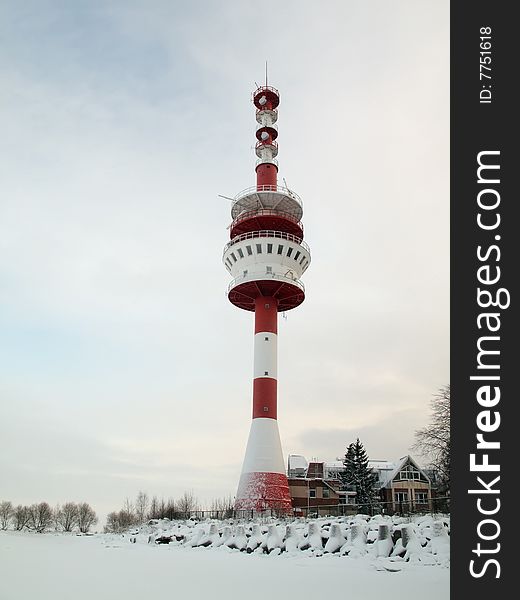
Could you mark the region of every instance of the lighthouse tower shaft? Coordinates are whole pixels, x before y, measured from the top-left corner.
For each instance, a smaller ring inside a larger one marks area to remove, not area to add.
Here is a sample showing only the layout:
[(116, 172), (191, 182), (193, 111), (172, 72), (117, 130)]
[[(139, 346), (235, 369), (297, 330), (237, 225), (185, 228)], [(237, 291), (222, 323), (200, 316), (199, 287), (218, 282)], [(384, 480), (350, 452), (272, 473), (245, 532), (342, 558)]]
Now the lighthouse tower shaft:
[(252, 422), (235, 504), (237, 510), (261, 511), (267, 509), (288, 513), (291, 509), (291, 500), (284, 464), (277, 419), (277, 312), (290, 310), (302, 303), (305, 297), (305, 290), (300, 278), (310, 264), (310, 249), (303, 240), (303, 209), (301, 199), (289, 189), (278, 185), (277, 108), (279, 104), (279, 92), (268, 85), (257, 88), (253, 94), (257, 122), (255, 151), (258, 158), (256, 165), (256, 186), (245, 190), (235, 197), (231, 210), (230, 241), (224, 248), (223, 262), (234, 279), (228, 287), (228, 298), (236, 307), (255, 312), (253, 400)]
[(255, 299), (254, 373), (252, 422), (236, 500), (236, 509), (261, 511), (267, 508), (287, 512), (291, 509), (291, 499), (286, 476), (277, 420), (277, 330), (278, 302), (274, 297), (262, 296)]

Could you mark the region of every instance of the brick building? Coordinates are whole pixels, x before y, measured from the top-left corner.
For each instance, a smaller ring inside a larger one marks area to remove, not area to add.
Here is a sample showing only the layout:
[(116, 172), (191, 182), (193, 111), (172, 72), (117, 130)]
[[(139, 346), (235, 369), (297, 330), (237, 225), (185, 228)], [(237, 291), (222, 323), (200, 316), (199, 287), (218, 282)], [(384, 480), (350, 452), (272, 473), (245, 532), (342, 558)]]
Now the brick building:
[[(287, 473), (292, 502), (296, 513), (314, 512), (321, 514), (351, 513), (356, 511), (356, 489), (345, 489), (341, 480), (341, 474), (344, 470), (343, 464), (340, 460), (329, 462), (313, 460), (309, 463), (302, 455), (289, 455)], [(407, 455), (395, 463), (384, 461), (369, 461), (369, 465), (378, 478), (379, 493), (382, 506), (387, 512), (404, 512), (430, 510), (432, 498), (432, 486), (430, 478), (411, 456)]]

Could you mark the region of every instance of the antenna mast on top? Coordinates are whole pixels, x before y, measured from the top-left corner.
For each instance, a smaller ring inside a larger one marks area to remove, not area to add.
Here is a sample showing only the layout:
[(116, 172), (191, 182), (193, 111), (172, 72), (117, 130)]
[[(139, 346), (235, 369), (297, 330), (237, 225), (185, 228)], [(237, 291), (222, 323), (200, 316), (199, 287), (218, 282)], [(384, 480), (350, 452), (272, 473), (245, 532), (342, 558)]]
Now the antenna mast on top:
[(266, 59), (265, 68), (265, 84), (267, 88), (268, 86), (268, 71), (267, 66), (268, 64)]

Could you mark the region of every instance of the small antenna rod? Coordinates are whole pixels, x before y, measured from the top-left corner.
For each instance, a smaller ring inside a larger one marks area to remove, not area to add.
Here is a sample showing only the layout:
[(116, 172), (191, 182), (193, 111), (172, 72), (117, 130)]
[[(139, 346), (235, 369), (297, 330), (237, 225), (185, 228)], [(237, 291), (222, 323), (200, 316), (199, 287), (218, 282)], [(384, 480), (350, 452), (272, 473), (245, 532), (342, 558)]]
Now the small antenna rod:
[(267, 88), (268, 86), (268, 71), (267, 66), (268, 64), (266, 59), (265, 68), (265, 84)]

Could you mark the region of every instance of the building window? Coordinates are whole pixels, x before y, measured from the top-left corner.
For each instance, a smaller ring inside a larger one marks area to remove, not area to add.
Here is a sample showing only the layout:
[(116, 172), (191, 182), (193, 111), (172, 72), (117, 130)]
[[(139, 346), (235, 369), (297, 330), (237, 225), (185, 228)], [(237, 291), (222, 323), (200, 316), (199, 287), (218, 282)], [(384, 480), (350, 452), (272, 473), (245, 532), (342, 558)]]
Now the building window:
[(422, 474), (417, 468), (410, 464), (406, 464), (401, 470), (398, 474), (397, 479), (402, 480), (426, 481), (425, 477)]
[(256, 249), (258, 254), (262, 253), (262, 248), (261, 244), (256, 244)]
[(273, 245), (272, 243), (268, 243), (267, 246), (267, 253), (271, 254), (272, 253)]
[(265, 342), (266, 341), (269, 341), (269, 337), (264, 337)]
[(237, 259), (234, 253), (232, 251), (231, 253), (231, 257), (236, 264), (237, 260)]
[(246, 245), (246, 248), (248, 255), (252, 255), (252, 248), (249, 244), (247, 247)]
[(226, 264), (230, 267), (232, 266), (232, 263), (230, 259), (228, 257), (226, 260)]
[(309, 498), (316, 498), (316, 489), (309, 489)]
[(268, 376), (268, 371), (264, 371), (264, 375), (267, 376)]
[(280, 255), (281, 255), (283, 251), (283, 247), (285, 246), (281, 245), (278, 245), (277, 254)]
[(295, 262), (299, 257), (301, 253), (300, 251), (297, 251), (294, 257)]
[(248, 270), (244, 270), (243, 273), (243, 277), (246, 277), (248, 273)]
[(428, 502), (428, 496), (427, 492), (416, 492), (415, 495), (415, 499), (416, 503), (421, 504), (427, 504)]
[(272, 266), (266, 266), (266, 273), (271, 274), (272, 272)]
[(289, 247), (287, 251), (287, 257), (290, 257), (292, 253), (293, 249), (292, 247)]
[(303, 261), (304, 262), (306, 257), (304, 256), (306, 255), (303, 255), (300, 261), (300, 265), (303, 265)]
[(396, 492), (395, 495), (395, 502), (397, 503), (408, 502), (408, 492)]
[(239, 255), (240, 258), (244, 258), (244, 255), (242, 249), (238, 248), (237, 251)]
[(330, 492), (329, 488), (325, 487), (324, 487), (322, 491), (322, 494), (323, 498), (329, 498), (330, 496)]

